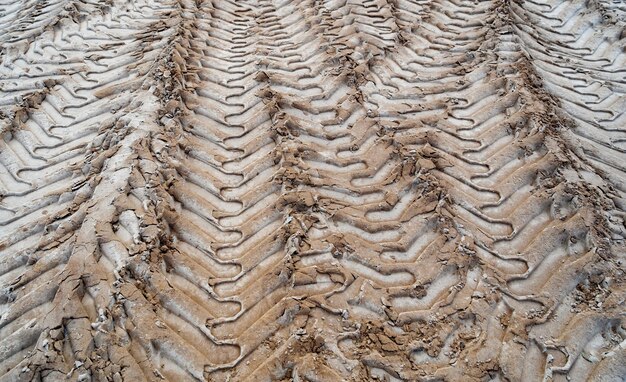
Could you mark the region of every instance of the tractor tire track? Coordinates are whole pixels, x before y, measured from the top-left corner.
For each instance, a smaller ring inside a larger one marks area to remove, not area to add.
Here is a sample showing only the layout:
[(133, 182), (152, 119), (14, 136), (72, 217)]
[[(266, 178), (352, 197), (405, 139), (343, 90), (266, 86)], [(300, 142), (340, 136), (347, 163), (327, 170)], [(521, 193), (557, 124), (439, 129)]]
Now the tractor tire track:
[(308, 380), (313, 381), (486, 381), (625, 380), (626, 372), (624, 149), (624, 7), (610, 1), (438, 0), (253, 0), (24, 1), (0, 3), (0, 381)]

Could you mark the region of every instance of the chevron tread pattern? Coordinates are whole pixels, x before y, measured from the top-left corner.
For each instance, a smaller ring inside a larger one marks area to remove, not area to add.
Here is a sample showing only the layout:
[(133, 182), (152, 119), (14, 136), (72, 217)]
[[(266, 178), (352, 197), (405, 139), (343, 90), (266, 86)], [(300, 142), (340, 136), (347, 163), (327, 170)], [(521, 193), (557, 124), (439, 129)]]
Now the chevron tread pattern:
[(21, 0), (0, 3), (0, 381), (620, 381), (626, 379), (626, 226), (625, 7), (618, 1), (586, 0), (365, 0)]

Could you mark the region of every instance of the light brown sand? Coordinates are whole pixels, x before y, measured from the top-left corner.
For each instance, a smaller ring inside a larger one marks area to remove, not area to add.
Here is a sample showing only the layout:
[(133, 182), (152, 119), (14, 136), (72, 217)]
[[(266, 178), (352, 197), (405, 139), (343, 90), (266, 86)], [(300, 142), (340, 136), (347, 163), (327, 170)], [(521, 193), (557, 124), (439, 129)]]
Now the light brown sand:
[(0, 259), (0, 381), (370, 381), (626, 381), (625, 237), (626, 155), (626, 4), (609, 0), (367, 0), (132, 0), (0, 0)]

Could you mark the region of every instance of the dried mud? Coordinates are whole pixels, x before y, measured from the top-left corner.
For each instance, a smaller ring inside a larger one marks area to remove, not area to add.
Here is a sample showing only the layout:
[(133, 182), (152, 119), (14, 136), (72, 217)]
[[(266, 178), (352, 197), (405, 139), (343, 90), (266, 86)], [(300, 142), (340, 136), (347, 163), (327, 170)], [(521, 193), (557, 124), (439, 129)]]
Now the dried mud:
[(0, 381), (369, 381), (626, 381), (625, 253), (626, 139), (626, 7), (621, 1), (597, 0), (334, 0), (134, 0), (0, 0)]

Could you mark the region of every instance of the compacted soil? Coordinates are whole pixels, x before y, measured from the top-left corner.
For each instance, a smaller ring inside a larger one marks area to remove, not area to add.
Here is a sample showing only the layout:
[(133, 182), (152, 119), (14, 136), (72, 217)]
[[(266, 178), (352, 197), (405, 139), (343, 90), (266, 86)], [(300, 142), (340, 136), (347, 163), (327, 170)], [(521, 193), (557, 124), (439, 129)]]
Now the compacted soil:
[(0, 381), (565, 381), (626, 381), (626, 227), (626, 3), (611, 0), (0, 0)]

